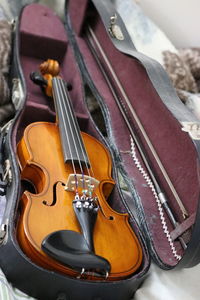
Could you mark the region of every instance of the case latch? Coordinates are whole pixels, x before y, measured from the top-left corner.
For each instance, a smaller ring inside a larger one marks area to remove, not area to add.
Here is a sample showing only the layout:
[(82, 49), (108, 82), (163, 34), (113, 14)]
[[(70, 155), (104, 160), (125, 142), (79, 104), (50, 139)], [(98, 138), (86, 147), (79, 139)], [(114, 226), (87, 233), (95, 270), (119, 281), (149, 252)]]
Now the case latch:
[(8, 182), (4, 181), (4, 174), (2, 166), (0, 166), (0, 196), (4, 196), (6, 192), (6, 189), (7, 183)]
[(117, 39), (121, 41), (122, 40), (124, 40), (124, 36), (121, 29), (119, 25), (116, 24), (117, 19), (117, 15), (115, 13), (114, 15), (110, 17), (110, 25), (108, 31), (111, 36), (112, 37)]
[(12, 181), (12, 177), (11, 166), (10, 161), (11, 160), (7, 159), (5, 161), (5, 168), (4, 172), (3, 181), (8, 182), (6, 183), (11, 183)]
[(10, 162), (7, 158), (4, 163), (4, 168), (1, 164), (0, 167), (0, 196), (4, 196), (6, 193), (6, 188), (8, 184), (12, 182), (12, 175)]
[(12, 92), (12, 101), (15, 108), (17, 111), (20, 108), (22, 101), (24, 98), (24, 92), (22, 86), (21, 80), (18, 78), (13, 78), (12, 83), (13, 83)]

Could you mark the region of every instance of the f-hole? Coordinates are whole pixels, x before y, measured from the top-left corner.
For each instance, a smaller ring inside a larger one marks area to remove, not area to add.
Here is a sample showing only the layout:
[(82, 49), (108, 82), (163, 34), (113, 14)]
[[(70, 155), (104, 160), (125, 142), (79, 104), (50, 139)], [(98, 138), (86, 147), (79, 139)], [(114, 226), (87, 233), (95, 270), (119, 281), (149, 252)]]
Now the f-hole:
[(57, 187), (57, 184), (60, 183), (63, 185), (65, 184), (59, 181), (57, 182), (53, 185), (53, 199), (52, 203), (49, 204), (48, 201), (44, 200), (43, 199), (43, 204), (47, 206), (54, 206), (56, 204), (57, 200), (57, 195), (56, 191)]

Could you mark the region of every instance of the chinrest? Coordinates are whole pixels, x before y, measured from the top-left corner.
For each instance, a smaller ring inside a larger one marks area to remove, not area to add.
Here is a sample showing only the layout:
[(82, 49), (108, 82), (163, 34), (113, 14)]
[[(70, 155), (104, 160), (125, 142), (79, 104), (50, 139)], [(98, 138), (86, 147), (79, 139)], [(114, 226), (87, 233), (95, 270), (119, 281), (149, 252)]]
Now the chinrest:
[(110, 272), (110, 265), (108, 261), (104, 258), (100, 256), (96, 255), (90, 250), (84, 237), (79, 233), (74, 231), (66, 230), (60, 230), (52, 233), (47, 236), (43, 241), (41, 246), (43, 251), (48, 255), (65, 265), (71, 267), (71, 268), (81, 272), (84, 269), (88, 271), (92, 271), (97, 273), (101, 273), (105, 274)]

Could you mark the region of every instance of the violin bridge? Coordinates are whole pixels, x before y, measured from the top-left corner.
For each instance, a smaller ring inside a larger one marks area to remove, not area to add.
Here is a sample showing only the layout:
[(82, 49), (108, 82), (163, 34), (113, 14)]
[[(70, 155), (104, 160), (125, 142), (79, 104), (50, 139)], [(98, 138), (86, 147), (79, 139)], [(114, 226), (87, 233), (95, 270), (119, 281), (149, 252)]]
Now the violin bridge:
[(75, 191), (79, 188), (81, 188), (83, 193), (86, 195), (90, 196), (97, 187), (99, 185), (99, 181), (96, 179), (87, 175), (77, 174), (70, 174), (68, 178), (67, 182), (65, 186), (65, 190), (68, 191)]

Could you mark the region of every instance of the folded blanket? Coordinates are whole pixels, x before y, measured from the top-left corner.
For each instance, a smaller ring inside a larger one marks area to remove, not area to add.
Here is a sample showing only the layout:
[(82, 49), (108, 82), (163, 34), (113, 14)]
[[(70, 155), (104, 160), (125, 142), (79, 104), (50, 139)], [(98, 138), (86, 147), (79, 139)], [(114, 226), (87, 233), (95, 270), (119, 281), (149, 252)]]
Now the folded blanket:
[[(13, 105), (11, 104), (10, 97), (10, 90), (8, 86), (8, 79), (10, 63), (11, 43), (11, 24), (6, 20), (1, 18), (0, 23), (0, 126), (1, 126), (13, 115), (14, 111)], [(1, 11), (0, 16), (3, 17), (3, 13)]]
[(184, 48), (186, 49), (181, 49), (176, 53), (169, 51), (163, 51), (163, 61), (164, 61), (163, 65), (167, 72), (178, 95), (180, 99), (195, 116), (200, 120), (200, 48)]
[(19, 16), (21, 10), (23, 6), (34, 2), (38, 2), (42, 4), (47, 5), (56, 11), (59, 16), (63, 18), (64, 12), (64, 0), (5, 0), (0, 0), (0, 128), (14, 115), (14, 108), (12, 104), (11, 99), (10, 90), (8, 86), (8, 79), (10, 64), (11, 42), (11, 20)]
[(182, 49), (177, 52), (179, 53), (174, 53), (170, 51), (163, 51), (164, 62), (164, 66), (170, 77), (179, 97), (196, 116), (200, 119), (200, 49), (196, 48), (190, 48), (186, 49)]

